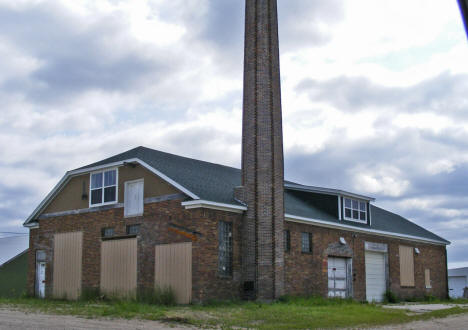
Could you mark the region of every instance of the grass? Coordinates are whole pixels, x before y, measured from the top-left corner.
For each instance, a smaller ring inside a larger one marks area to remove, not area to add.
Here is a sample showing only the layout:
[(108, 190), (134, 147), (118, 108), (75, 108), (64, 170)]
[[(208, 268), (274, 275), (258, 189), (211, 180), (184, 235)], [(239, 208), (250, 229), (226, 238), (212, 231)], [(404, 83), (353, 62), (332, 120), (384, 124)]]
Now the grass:
[(372, 304), (364, 304), (348, 300), (340, 300), (317, 298), (286, 298), (281, 301), (269, 304), (250, 302), (221, 302), (204, 305), (178, 306), (163, 306), (131, 301), (77, 301), (71, 302), (55, 300), (42, 300), (31, 298), (0, 298), (0, 307), (5, 307), (28, 311), (52, 314), (72, 315), (89, 318), (102, 317), (134, 319), (159, 320), (169, 322), (185, 323), (201, 327), (283, 329), (325, 328), (376, 326), (437, 318), (463, 313), (468, 313), (468, 309), (459, 307), (436, 311), (420, 315), (409, 315), (402, 310), (385, 309), (378, 305)]

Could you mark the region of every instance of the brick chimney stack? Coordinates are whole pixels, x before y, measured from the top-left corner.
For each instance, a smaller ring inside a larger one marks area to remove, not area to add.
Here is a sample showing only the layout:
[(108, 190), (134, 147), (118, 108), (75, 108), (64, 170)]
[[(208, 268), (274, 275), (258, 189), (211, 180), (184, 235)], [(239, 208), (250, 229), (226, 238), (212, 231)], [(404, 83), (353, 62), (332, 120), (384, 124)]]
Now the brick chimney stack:
[(242, 182), (241, 195), (248, 208), (244, 216), (242, 234), (242, 272), (245, 297), (251, 299), (274, 300), (284, 293), (284, 259), (283, 236), (284, 214), (284, 178), (282, 121), (280, 81), (278, 34), (277, 0), (246, 0), (245, 37), (242, 158)]

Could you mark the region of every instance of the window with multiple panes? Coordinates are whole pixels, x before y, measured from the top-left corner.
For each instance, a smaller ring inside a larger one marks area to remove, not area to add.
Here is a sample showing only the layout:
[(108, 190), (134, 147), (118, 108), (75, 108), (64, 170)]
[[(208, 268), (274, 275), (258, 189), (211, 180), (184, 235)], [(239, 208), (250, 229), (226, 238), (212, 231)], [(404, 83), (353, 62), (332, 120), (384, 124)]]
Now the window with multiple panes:
[(367, 203), (363, 201), (361, 201), (354, 199), (344, 197), (344, 219), (349, 220), (362, 222), (366, 222), (367, 220)]
[(132, 225), (128, 225), (126, 228), (127, 235), (135, 235), (139, 234), (140, 228), (140, 224), (136, 224)]
[(110, 170), (106, 170), (104, 171), (91, 173), (90, 184), (90, 206), (95, 206), (114, 203), (117, 202), (117, 169)]
[(114, 235), (114, 228), (109, 227), (107, 228), (102, 228), (101, 233), (102, 237), (113, 237)]
[(290, 236), (290, 231), (288, 230), (284, 230), (283, 235), (284, 233), (284, 238), (283, 236), (284, 242), (284, 250), (285, 252), (289, 252), (290, 250), (290, 243), (291, 245)]
[(303, 232), (302, 234), (301, 232), (301, 251), (305, 253), (309, 253), (312, 252), (312, 234)]
[(232, 274), (233, 236), (232, 238), (232, 223), (228, 222), (221, 221), (218, 228), (219, 232), (219, 258), (218, 266), (219, 274), (225, 276), (231, 276)]

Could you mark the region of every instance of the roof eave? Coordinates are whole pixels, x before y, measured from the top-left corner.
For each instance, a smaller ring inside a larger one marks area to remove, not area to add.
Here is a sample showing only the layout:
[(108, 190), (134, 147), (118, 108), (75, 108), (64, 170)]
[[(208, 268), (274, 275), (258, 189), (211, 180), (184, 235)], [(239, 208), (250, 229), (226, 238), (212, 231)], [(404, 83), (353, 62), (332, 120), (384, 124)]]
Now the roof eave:
[(325, 188), (323, 187), (307, 186), (288, 184), (287, 183), (284, 185), (286, 189), (307, 192), (318, 193), (339, 196), (346, 196), (364, 200), (369, 201), (375, 201), (375, 198), (367, 196), (346, 191), (337, 189)]
[(318, 225), (323, 227), (340, 229), (350, 231), (360, 232), (372, 234), (380, 236), (385, 236), (389, 237), (409, 240), (438, 245), (442, 245), (446, 246), (452, 244), (446, 240), (438, 240), (417, 236), (398, 233), (379, 230), (368, 228), (356, 227), (354, 226), (331, 222), (323, 220), (304, 217), (294, 215), (290, 214), (285, 214), (285, 220), (302, 223)]

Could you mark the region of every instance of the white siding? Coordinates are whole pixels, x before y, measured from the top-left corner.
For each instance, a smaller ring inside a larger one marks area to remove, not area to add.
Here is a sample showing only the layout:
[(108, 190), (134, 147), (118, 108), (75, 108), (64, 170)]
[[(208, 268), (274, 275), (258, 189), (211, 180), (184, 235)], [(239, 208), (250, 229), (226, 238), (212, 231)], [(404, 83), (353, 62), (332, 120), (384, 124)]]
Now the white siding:
[(467, 278), (464, 276), (451, 276), (448, 278), (449, 290), (449, 294), (451, 298), (459, 298), (463, 297), (464, 289), (468, 284), (467, 282)]

